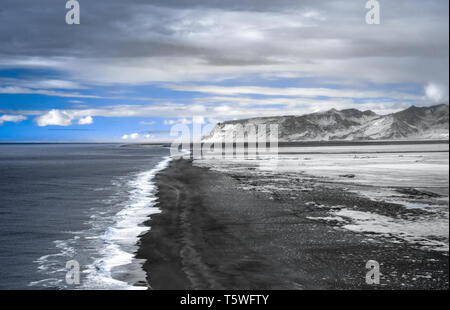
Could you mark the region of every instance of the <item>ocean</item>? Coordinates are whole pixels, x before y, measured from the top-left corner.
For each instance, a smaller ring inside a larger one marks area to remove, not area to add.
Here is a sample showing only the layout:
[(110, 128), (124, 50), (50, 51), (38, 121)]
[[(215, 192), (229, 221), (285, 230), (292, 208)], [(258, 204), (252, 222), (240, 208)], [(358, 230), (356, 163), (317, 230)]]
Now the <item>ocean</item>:
[[(139, 240), (138, 236), (149, 229), (143, 225), (149, 215), (159, 212), (155, 200), (156, 188), (152, 181), (155, 174), (169, 163), (169, 149), (161, 146), (123, 146), (119, 144), (0, 144), (0, 289), (125, 289), (146, 288), (145, 274), (141, 267), (143, 262), (134, 258)], [(80, 283), (76, 284), (66, 281), (67, 269), (66, 262), (75, 260), (80, 265)]]

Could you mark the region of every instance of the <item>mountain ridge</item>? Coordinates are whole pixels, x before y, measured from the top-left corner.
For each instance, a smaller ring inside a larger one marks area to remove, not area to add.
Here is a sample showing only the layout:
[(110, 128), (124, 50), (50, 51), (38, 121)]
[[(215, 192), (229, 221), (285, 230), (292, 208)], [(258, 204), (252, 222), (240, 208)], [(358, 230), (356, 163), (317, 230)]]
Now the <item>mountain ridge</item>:
[(202, 138), (203, 141), (223, 141), (236, 131), (249, 126), (266, 125), (267, 129), (272, 125), (278, 125), (278, 137), (280, 142), (317, 141), (326, 141), (345, 140), (349, 141), (362, 140), (379, 140), (432, 139), (449, 140), (449, 104), (440, 104), (435, 106), (421, 107), (413, 106), (401, 111), (385, 115), (381, 115), (369, 110), (361, 111), (357, 109), (345, 109), (341, 110), (331, 109), (327, 111), (296, 116), (292, 115), (268, 117), (260, 117), (238, 120), (225, 121), (217, 124), (213, 130)]

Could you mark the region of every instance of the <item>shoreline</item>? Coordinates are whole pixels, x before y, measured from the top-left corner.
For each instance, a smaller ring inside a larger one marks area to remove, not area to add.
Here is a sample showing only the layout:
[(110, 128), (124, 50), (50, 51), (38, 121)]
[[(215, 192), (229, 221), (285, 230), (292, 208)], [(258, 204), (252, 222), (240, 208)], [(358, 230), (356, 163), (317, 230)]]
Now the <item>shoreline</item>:
[[(245, 191), (240, 188), (238, 179), (226, 174), (195, 166), (188, 160), (181, 159), (170, 162), (169, 166), (156, 175), (154, 181), (158, 186), (157, 201), (161, 213), (153, 215), (145, 224), (152, 228), (140, 238), (137, 258), (146, 260), (143, 267), (147, 275), (147, 280), (151, 289), (448, 289), (448, 256), (436, 252), (420, 250), (403, 243), (393, 243), (374, 237), (375, 242), (368, 242), (368, 235), (337, 229), (328, 223), (311, 220), (310, 215), (321, 216), (321, 211), (307, 205), (308, 201), (326, 201), (334, 205), (373, 204), (383, 208), (383, 202), (374, 202), (354, 194), (328, 188), (317, 188), (313, 191), (303, 193), (295, 199), (270, 199), (268, 193)], [(381, 264), (382, 281), (380, 285), (374, 286), (365, 284), (365, 265), (368, 260), (376, 260)], [(431, 274), (431, 279), (417, 274)]]

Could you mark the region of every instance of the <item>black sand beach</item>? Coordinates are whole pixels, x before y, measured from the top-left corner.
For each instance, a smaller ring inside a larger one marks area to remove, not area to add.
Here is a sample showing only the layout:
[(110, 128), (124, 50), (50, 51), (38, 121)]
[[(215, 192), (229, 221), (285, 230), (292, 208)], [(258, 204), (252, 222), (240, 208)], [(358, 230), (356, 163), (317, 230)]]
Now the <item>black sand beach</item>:
[[(416, 249), (404, 243), (394, 243), (374, 237), (369, 243), (366, 235), (340, 229), (328, 223), (307, 219), (312, 215), (317, 216), (325, 212), (307, 204), (308, 201), (348, 206), (363, 205), (387, 210), (389, 206), (341, 190), (317, 186), (311, 191), (299, 192), (294, 199), (280, 196), (272, 200), (266, 193), (246, 191), (239, 188), (239, 178), (193, 166), (189, 160), (175, 160), (155, 178), (159, 188), (158, 199), (161, 213), (153, 216), (146, 224), (152, 229), (141, 238), (138, 258), (147, 259), (144, 266), (151, 289), (448, 289), (448, 257), (441, 253)], [(365, 284), (366, 266), (367, 260), (377, 260), (381, 266), (381, 282), (378, 286)], [(421, 277), (427, 273), (431, 277)]]

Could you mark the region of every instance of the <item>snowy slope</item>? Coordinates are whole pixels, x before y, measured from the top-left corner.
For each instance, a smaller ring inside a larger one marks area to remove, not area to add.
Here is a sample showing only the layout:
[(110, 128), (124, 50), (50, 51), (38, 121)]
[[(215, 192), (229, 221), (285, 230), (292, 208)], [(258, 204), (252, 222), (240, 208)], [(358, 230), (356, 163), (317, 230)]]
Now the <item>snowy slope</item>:
[(371, 111), (360, 111), (356, 109), (349, 109), (338, 111), (334, 109), (320, 113), (316, 113), (299, 116), (286, 116), (248, 119), (229, 121), (217, 124), (215, 128), (207, 135), (203, 137), (203, 141), (227, 141), (237, 132), (242, 134), (242, 128), (246, 128), (244, 139), (248, 138), (249, 128), (256, 128), (262, 125), (266, 125), (266, 132), (271, 125), (277, 125), (279, 141), (300, 141), (345, 140), (373, 140), (406, 139), (449, 139), (449, 108), (448, 103), (429, 107), (417, 107), (413, 106), (403, 111), (387, 115), (378, 115)]

